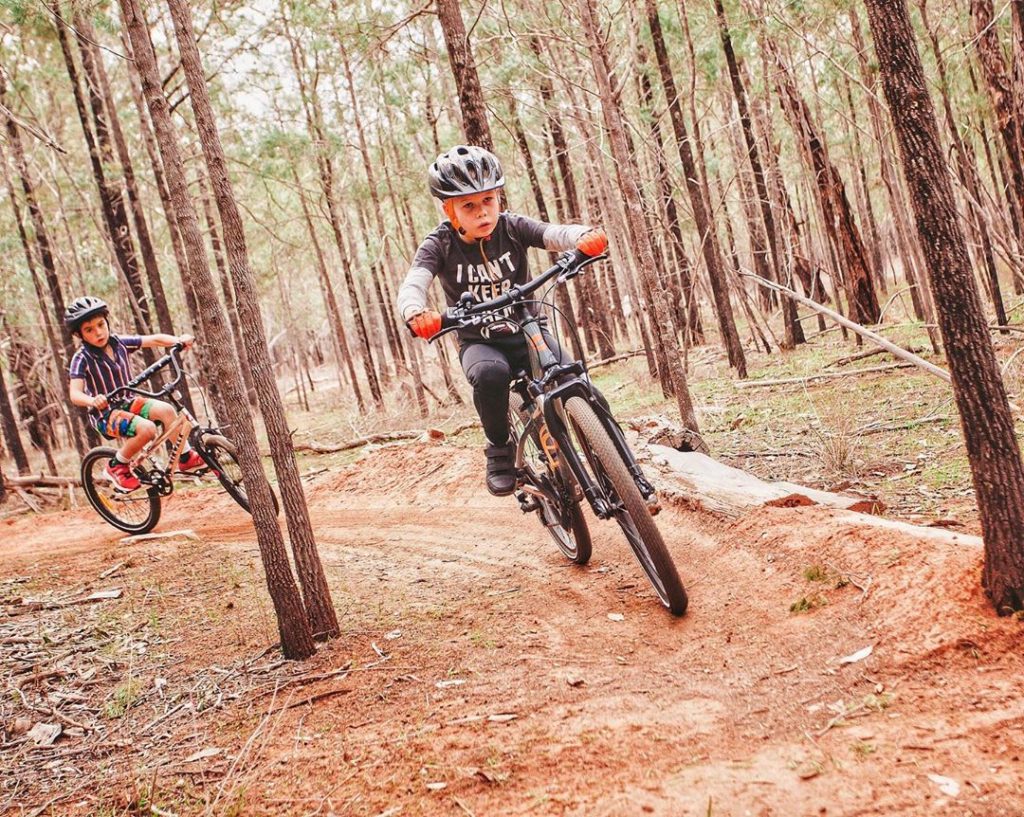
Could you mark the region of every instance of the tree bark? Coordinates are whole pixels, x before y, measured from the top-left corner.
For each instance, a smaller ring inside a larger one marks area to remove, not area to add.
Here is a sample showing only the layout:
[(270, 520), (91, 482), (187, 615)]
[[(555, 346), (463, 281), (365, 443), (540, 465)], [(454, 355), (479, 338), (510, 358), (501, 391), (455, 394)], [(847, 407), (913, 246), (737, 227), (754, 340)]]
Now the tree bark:
[(998, 614), (1004, 615), (1024, 608), (1024, 470), (1009, 405), (973, 276), (938, 135), (938, 127), (917, 48), (905, 0), (865, 0), (883, 83), (902, 158), (918, 231), (928, 263), (930, 285), (934, 296), (975, 488), (985, 544), (983, 585)]
[(862, 241), (847, 197), (844, 183), (837, 169), (826, 155), (824, 142), (813, 122), (808, 109), (779, 53), (772, 47), (778, 70), (777, 75), (779, 94), (796, 135), (805, 145), (824, 209), (825, 227), (838, 249), (844, 268), (842, 277), (846, 285), (853, 320), (862, 324), (877, 324), (881, 311), (870, 273), (868, 256)]
[[(738, 111), (749, 164), (753, 173), (755, 188), (763, 225), (753, 222), (751, 236), (756, 262), (759, 254), (763, 257), (765, 237), (771, 252), (771, 262), (774, 274), (770, 278), (792, 286), (792, 281), (785, 278), (778, 240), (779, 232), (776, 227), (764, 171), (756, 139), (754, 135), (752, 121), (746, 93), (721, 0), (715, 0), (715, 11), (731, 84)], [(802, 328), (798, 320), (795, 304), (783, 298), (784, 347), (791, 348), (804, 341)]]
[(462, 114), (463, 131), (468, 144), (481, 146), (493, 152), (494, 148), (481, 87), (474, 59), (457, 0), (436, 0), (438, 15), (444, 37), (449, 60), (456, 83)]
[(97, 36), (88, 14), (77, 12), (74, 19), (81, 49), (90, 53), (110, 126), (110, 130), (122, 169), (125, 187), (139, 243), (139, 247), (152, 299), (152, 305), (160, 332), (175, 335), (173, 324), (140, 194), (134, 172), (134, 168), (124, 135), (104, 64), (97, 45)]
[(2, 429), (4, 441), (8, 450), (15, 461), (19, 474), (24, 475), (29, 473), (30, 468), (28, 459), (21, 438), (2, 366), (0, 366), (0, 425)]
[(282, 496), (290, 539), (310, 625), (316, 637), (335, 637), (341, 632), (317, 550), (282, 402), (275, 382), (259, 308), (254, 277), (249, 262), (243, 225), (226, 167), (226, 161), (208, 92), (193, 27), (189, 5), (183, 0), (168, 0), (182, 64), (211, 185), (223, 227), (225, 244), (243, 330), (244, 347), (253, 370), (253, 376)]
[(251, 502), (253, 518), (269, 591), (277, 617), (282, 649), (286, 657), (296, 659), (308, 657), (315, 651), (312, 633), (290, 565), (276, 517), (271, 490), (263, 470), (254, 426), (239, 376), (215, 349), (229, 347), (231, 340), (216, 294), (196, 212), (189, 197), (182, 158), (170, 117), (169, 105), (161, 87), (156, 58), (148, 33), (148, 26), (137, 0), (119, 0), (123, 20), (131, 41), (135, 58), (134, 67), (139, 74), (145, 99), (154, 125), (171, 198), (182, 233), (188, 263), (186, 289), (194, 286), (197, 296), (204, 304), (202, 315), (204, 334), (214, 351), (210, 356), (214, 373), (223, 390), (247, 490)]
[(689, 137), (686, 128), (663, 34), (655, 0), (646, 0), (647, 19), (675, 137), (695, 221), (700, 237), (703, 255), (708, 272), (723, 344), (726, 348), (729, 362), (742, 380), (747, 377), (746, 360), (736, 327), (717, 235), (706, 208)]
[(578, 0), (578, 4), (607, 128), (621, 191), (624, 199), (632, 247), (638, 259), (640, 271), (651, 293), (656, 326), (661, 330), (661, 341), (665, 348), (668, 368), (672, 381), (683, 426), (698, 434), (699, 429), (678, 346), (678, 339), (667, 298), (663, 289), (656, 284), (654, 254), (649, 234), (646, 229), (636, 167), (627, 145), (621, 111), (616, 103), (607, 68), (607, 48), (601, 36), (593, 0)]
[[(55, 26), (72, 88), (76, 107), (89, 154), (92, 171), (99, 197), (103, 219), (118, 267), (128, 285), (133, 323), (138, 334), (150, 333), (148, 299), (139, 272), (131, 233), (118, 182), (106, 178), (104, 164), (112, 165), (113, 157), (107, 121), (91, 51), (85, 42), (79, 41), (80, 50), (89, 98), (90, 108), (86, 107), (77, 70), (66, 29), (67, 25), (62, 16), (58, 2), (51, 2)], [(156, 359), (152, 349), (143, 349), (143, 355), (148, 366)]]
[(203, 173), (199, 170), (196, 177), (199, 196), (210, 239), (210, 243), (233, 341), (234, 359), (241, 374), (250, 407), (256, 408), (258, 404), (252, 370), (241, 333), (241, 319), (236, 301), (234, 289), (224, 256), (224, 252)]

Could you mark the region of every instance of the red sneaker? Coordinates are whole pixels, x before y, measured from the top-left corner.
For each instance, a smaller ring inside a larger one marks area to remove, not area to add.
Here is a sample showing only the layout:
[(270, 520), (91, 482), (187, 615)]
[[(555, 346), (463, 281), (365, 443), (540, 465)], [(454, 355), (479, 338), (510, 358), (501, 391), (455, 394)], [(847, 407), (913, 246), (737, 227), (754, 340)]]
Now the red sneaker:
[(141, 484), (138, 478), (133, 474), (129, 465), (113, 458), (107, 465), (105, 469), (105, 474), (114, 484), (116, 489), (121, 491), (128, 492), (133, 491), (139, 488)]
[(182, 472), (193, 472), (207, 467), (206, 463), (198, 453), (193, 449), (191, 449), (180, 457), (178, 469)]

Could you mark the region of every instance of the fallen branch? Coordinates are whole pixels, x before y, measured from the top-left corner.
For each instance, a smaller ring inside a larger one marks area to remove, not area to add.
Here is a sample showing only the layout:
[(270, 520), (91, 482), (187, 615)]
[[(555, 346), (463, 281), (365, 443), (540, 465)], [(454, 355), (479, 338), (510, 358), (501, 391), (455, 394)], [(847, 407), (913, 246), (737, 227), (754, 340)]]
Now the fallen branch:
[(79, 478), (75, 477), (67, 477), (39, 474), (37, 475), (31, 475), (14, 477), (10, 476), (5, 477), (7, 483), (11, 485), (16, 485), (24, 487), (34, 487), (39, 486), (56, 487), (60, 487), (68, 485), (81, 486), (81, 482)]
[(771, 379), (772, 380), (739, 381), (733, 382), (737, 388), (746, 389), (782, 385), (803, 384), (818, 380), (834, 379), (906, 368), (909, 368), (915, 364), (909, 363), (895, 363), (857, 369), (841, 372), (824, 373), (799, 377)]
[[(879, 348), (843, 357), (836, 360), (831, 363), (827, 364), (827, 367), (836, 366), (843, 366), (849, 363), (861, 360), (878, 355), (886, 353), (887, 349)], [(906, 349), (906, 351), (913, 353), (922, 351), (917, 347)]]
[(645, 349), (638, 349), (630, 352), (619, 354), (587, 364), (587, 369), (592, 370), (615, 362), (645, 354)]
[(450, 432), (446, 433), (436, 429), (421, 429), (401, 431), (385, 432), (364, 436), (342, 443), (331, 445), (323, 445), (315, 443), (299, 443), (293, 444), (293, 449), (297, 451), (309, 451), (322, 454), (335, 453), (350, 450), (368, 445), (425, 438), (439, 440), (454, 436), (477, 425), (477, 421), (469, 421), (458, 426)]
[(761, 286), (774, 290), (828, 317), (834, 321), (887, 350), (896, 356), (938, 377), (947, 383), (951, 383), (951, 376), (947, 371), (909, 352), (878, 334), (847, 318), (827, 307), (798, 294), (790, 288), (752, 273), (742, 272), (743, 277), (749, 277)]

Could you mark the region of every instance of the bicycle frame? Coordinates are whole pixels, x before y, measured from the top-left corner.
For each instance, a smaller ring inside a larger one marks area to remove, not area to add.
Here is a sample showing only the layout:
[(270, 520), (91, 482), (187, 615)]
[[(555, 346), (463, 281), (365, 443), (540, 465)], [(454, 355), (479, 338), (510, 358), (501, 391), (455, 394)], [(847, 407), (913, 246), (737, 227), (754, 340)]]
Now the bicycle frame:
[[(611, 518), (617, 510), (609, 501), (603, 488), (592, 479), (572, 443), (563, 407), (565, 400), (575, 396), (587, 401), (604, 427), (645, 498), (654, 494), (654, 489), (643, 475), (618, 425), (594, 392), (593, 386), (584, 376), (586, 372), (581, 361), (561, 363), (544, 341), (539, 320), (531, 316), (520, 327), (527, 340), (531, 371), (529, 381), (525, 384), (524, 407), (536, 406), (519, 441), (516, 457), (517, 466), (521, 467), (525, 457), (525, 445), (530, 433), (536, 430), (545, 454), (550, 460), (556, 452), (563, 457), (595, 514), (601, 519)], [(548, 438), (554, 444), (549, 447)]]
[[(203, 427), (181, 403), (174, 391), (184, 375), (176, 355), (181, 346), (171, 346), (171, 351), (135, 377), (126, 384), (106, 395), (112, 404), (123, 392), (155, 399), (168, 399), (177, 411), (175, 420), (152, 441), (144, 446), (130, 461), (133, 468), (137, 468), (141, 481), (154, 486), (163, 494), (169, 494), (172, 489), (172, 484), (169, 479), (179, 468), (180, 457), (190, 436)], [(175, 377), (158, 392), (148, 392), (138, 387), (168, 364), (174, 367)], [(165, 468), (152, 470), (140, 466), (166, 443), (173, 441), (170, 459)], [(217, 430), (209, 427), (210, 432)]]

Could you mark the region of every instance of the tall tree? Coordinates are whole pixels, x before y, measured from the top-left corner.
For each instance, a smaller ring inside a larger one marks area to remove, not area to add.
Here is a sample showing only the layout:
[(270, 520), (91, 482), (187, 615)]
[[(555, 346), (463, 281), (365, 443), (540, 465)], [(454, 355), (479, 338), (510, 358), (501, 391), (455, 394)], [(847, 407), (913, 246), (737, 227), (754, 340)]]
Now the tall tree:
[(934, 296), (975, 488), (985, 543), (983, 584), (998, 614), (1003, 615), (1024, 609), (1024, 469), (1008, 401), (972, 272), (939, 137), (936, 117), (914, 37), (905, 0), (865, 0), (886, 97), (895, 128), (918, 231), (928, 263), (930, 285)]
[(254, 277), (249, 264), (244, 228), (232, 187), (197, 45), (189, 5), (183, 0), (168, 0), (182, 65), (188, 85), (191, 104), (224, 234), (224, 239), (243, 332), (244, 347), (253, 370), (253, 376), (285, 510), (290, 539), (309, 620), (315, 635), (330, 638), (341, 632), (317, 550), (285, 413), (274, 377), (258, 303)]
[[(66, 372), (74, 351), (71, 335), (64, 323), (65, 301), (44, 216), (37, 199), (35, 184), (30, 174), (19, 129), (12, 116), (8, 112), (3, 118), (16, 172), (20, 179), (25, 201), (33, 228), (39, 257), (61, 339), (60, 349), (53, 348), (59, 381), (64, 399), (63, 411), (70, 405), (69, 381)], [(79, 454), (84, 455), (87, 449), (88, 433), (84, 431), (84, 421), (81, 413), (72, 414), (72, 439)], [(6, 96), (6, 73), (0, 68), (0, 101), (8, 111)], [(31, 252), (26, 242), (25, 251), (31, 262)]]
[(880, 315), (880, 308), (870, 272), (868, 255), (860, 235), (842, 178), (827, 153), (824, 140), (780, 53), (772, 46), (778, 72), (777, 77), (779, 95), (792, 127), (803, 146), (819, 192), (825, 220), (824, 226), (840, 257), (843, 268), (842, 276), (848, 295), (853, 320), (863, 324), (876, 324)]
[[(89, 155), (91, 168), (99, 197), (103, 220), (118, 267), (128, 285), (132, 317), (137, 334), (148, 334), (150, 330), (148, 300), (139, 271), (131, 232), (119, 183), (116, 179), (108, 178), (107, 168), (112, 166), (113, 155), (106, 112), (104, 108), (92, 52), (87, 43), (80, 41), (80, 50), (89, 98), (87, 107), (67, 30), (68, 26), (61, 13), (59, 3), (53, 0), (50, 5), (58, 38), (71, 84), (76, 107)], [(148, 365), (156, 359), (151, 349), (144, 349), (143, 354)]]
[(662, 29), (656, 0), (646, 0), (646, 13), (660, 75), (681, 162), (695, 222), (700, 236), (702, 250), (711, 285), (722, 342), (726, 348), (730, 364), (741, 378), (747, 378), (746, 360), (736, 327), (717, 232), (706, 205), (697, 170), (690, 138), (687, 131)]
[[(764, 232), (771, 252), (771, 258), (775, 279), (793, 286), (792, 281), (785, 281), (782, 272), (784, 268), (778, 244), (779, 232), (776, 225), (760, 154), (754, 133), (746, 91), (733, 45), (731, 33), (726, 19), (722, 0), (715, 0), (715, 11), (730, 81), (738, 111), (749, 164), (753, 174), (758, 203), (764, 227), (754, 221), (751, 238), (754, 243), (755, 260), (764, 253)], [(798, 321), (795, 303), (783, 297), (784, 335), (784, 347), (791, 348), (804, 340), (802, 329)]]
[[(271, 598), (275, 608), (283, 652), (287, 658), (300, 659), (312, 655), (315, 650), (311, 629), (288, 559), (275, 511), (272, 492), (262, 466), (255, 429), (238, 373), (232, 369), (225, 358), (214, 353), (210, 357), (214, 374), (223, 390), (225, 407), (231, 422), (243, 476), (251, 502), (253, 519)], [(181, 230), (188, 263), (182, 271), (189, 277), (183, 283), (186, 288), (194, 287), (197, 298), (205, 306), (202, 312), (203, 334), (213, 350), (229, 347), (232, 341), (217, 298), (195, 209), (189, 196), (181, 153), (170, 117), (169, 104), (164, 94), (147, 23), (137, 0), (119, 0), (123, 21), (130, 37), (143, 92), (154, 127), (173, 207)]]
[(436, 0), (437, 10), (444, 37), (449, 60), (456, 83), (462, 115), (463, 129), (467, 143), (480, 146), (493, 151), (494, 146), (488, 122), (483, 94), (472, 51), (457, 0)]
[(625, 203), (631, 244), (639, 260), (641, 274), (645, 277), (652, 299), (656, 325), (661, 334), (660, 340), (666, 351), (667, 363), (683, 425), (694, 433), (700, 433), (678, 346), (678, 337), (666, 294), (655, 280), (654, 250), (645, 224), (637, 168), (627, 144), (622, 114), (615, 99), (607, 65), (607, 48), (603, 39), (593, 0), (577, 0), (607, 128), (621, 192)]
[(3, 433), (3, 439), (8, 450), (14, 459), (19, 473), (23, 475), (29, 473), (29, 462), (21, 438), (2, 366), (0, 366), (0, 427)]

